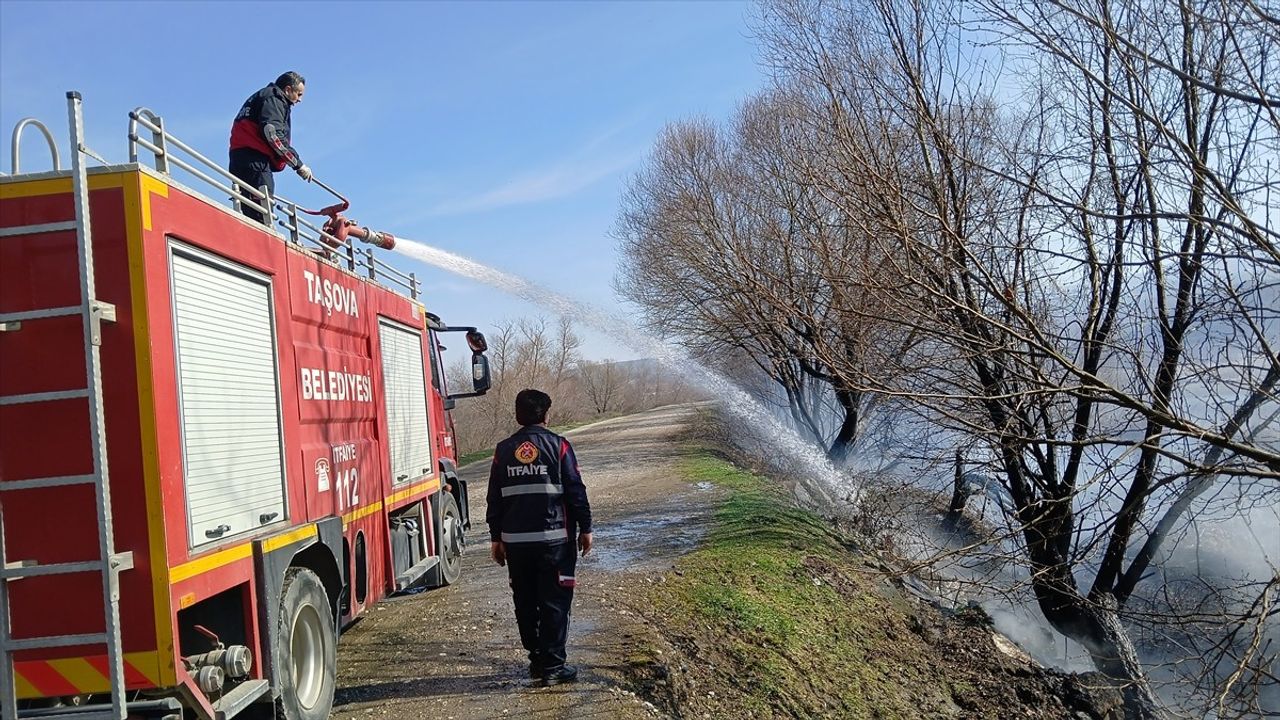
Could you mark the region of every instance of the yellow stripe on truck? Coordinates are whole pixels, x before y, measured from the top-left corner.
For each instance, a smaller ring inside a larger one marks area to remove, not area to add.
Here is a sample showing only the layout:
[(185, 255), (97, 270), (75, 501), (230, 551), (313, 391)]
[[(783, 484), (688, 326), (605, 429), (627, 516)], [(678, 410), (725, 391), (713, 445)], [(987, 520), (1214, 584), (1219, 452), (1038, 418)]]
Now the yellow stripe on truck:
[(393, 505), (416, 494), (424, 492), (430, 493), (440, 489), (440, 478), (437, 476), (428, 481), (420, 483), (388, 496), (386, 500), (386, 505)]
[[(0, 199), (11, 199), (72, 193), (72, 182), (69, 175), (65, 177), (26, 181), (22, 180), (6, 178), (7, 182), (0, 183)], [(126, 173), (116, 172), (103, 174), (89, 174), (88, 179), (89, 190), (121, 187)]]
[(222, 551), (175, 566), (170, 571), (170, 582), (174, 584), (226, 565), (252, 556), (252, 547), (250, 543), (245, 543)]
[[(105, 655), (61, 658), (36, 661), (20, 661), (15, 664), (15, 690), (18, 698), (25, 699), (49, 697), (49, 691), (57, 687), (59, 692), (72, 688), (78, 693), (97, 693), (109, 691), (110, 680), (99, 667), (106, 667), (108, 661)], [(145, 680), (152, 687), (165, 687), (159, 680), (156, 651), (151, 651), (125, 653), (123, 659), (125, 675), (136, 685), (139, 680)], [(42, 690), (39, 686), (40, 681), (46, 684), (46, 689)], [(26, 677), (24, 673), (30, 674), (31, 678)]]
[(152, 371), (149, 314), (146, 289), (145, 256), (143, 223), (150, 227), (150, 195), (161, 194), (154, 186), (157, 181), (139, 172), (134, 172), (131, 181), (124, 184), (125, 225), (128, 253), (139, 412), (139, 425), (148, 535), (156, 643), (167, 659), (156, 670), (164, 670), (155, 680), (162, 686), (177, 685), (171, 608), (168, 589), (170, 583), (166, 543), (166, 528), (159, 469), (157, 464), (158, 448)]
[(39, 693), (33, 685), (28, 681), (23, 676), (20, 672), (15, 672), (15, 690), (18, 698), (33, 698), (40, 697)]
[(47, 664), (78, 689), (87, 690), (103, 687), (109, 683), (109, 679), (89, 663), (87, 658), (81, 657), (47, 660)]
[(344, 528), (350, 523), (379, 511), (383, 508), (383, 501), (378, 501), (368, 505), (357, 509), (342, 516)]
[(264, 553), (268, 553), (303, 540), (317, 536), (318, 532), (315, 525), (308, 525), (303, 527), (262, 541), (261, 545)]

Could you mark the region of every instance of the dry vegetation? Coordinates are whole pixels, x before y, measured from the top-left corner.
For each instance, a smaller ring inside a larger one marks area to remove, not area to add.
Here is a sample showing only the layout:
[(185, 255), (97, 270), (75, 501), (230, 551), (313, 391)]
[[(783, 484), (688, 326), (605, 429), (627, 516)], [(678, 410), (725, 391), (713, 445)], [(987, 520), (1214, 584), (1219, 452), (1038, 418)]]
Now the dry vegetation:
[[(692, 399), (697, 393), (653, 362), (585, 361), (580, 354), (580, 342), (568, 318), (551, 325), (543, 318), (528, 318), (503, 324), (487, 334), (493, 384), (487, 395), (459, 402), (453, 412), (459, 450), (465, 457), (484, 453), (515, 430), (513, 412), (515, 395), (524, 388), (537, 388), (552, 395), (553, 402), (549, 423), (561, 429), (600, 419), (637, 412)], [(470, 387), (470, 365), (464, 362), (449, 369), (449, 387)]]
[[(618, 289), (649, 311), (650, 322), (773, 401), (837, 463), (863, 451), (943, 464), (956, 453), (1000, 491), (999, 538), (973, 549), (1024, 567), (1040, 613), (1055, 630), (1085, 646), (1095, 666), (1124, 688), (1130, 714), (1250, 717), (1280, 710), (1276, 612), (1280, 574), (1256, 543), (1211, 572), (1177, 567), (1173, 559), (1226, 520), (1270, 517), (1280, 497), (1280, 401), (1280, 239), (1272, 190), (1280, 178), (1280, 12), (1254, 0), (779, 0), (762, 6), (756, 29), (776, 82), (770, 91), (746, 99), (730, 122), (681, 121), (665, 130), (626, 198), (619, 223), (625, 261)], [(1151, 684), (1156, 659), (1166, 662), (1159, 676), (1180, 686), (1159, 699)], [(874, 417), (891, 418), (873, 446), (868, 442)]]

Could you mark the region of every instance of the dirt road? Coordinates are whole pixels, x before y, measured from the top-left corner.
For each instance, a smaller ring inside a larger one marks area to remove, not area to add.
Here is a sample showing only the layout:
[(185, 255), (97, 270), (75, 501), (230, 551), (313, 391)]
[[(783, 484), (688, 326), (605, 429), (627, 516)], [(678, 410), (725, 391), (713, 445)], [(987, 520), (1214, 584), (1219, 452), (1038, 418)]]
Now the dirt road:
[(461, 470), (470, 487), (472, 520), (462, 578), (452, 587), (386, 600), (343, 636), (339, 648), (339, 678), (333, 718), (653, 718), (658, 711), (625, 690), (624, 672), (639, 638), (650, 635), (631, 599), (631, 589), (652, 581), (701, 538), (708, 522), (715, 490), (689, 485), (675, 473), (676, 437), (695, 416), (693, 408), (680, 405), (587, 426), (566, 434), (574, 444), (595, 515), (596, 550), (580, 563), (568, 646), (569, 662), (580, 668), (579, 683), (548, 688), (531, 687), (526, 675), (526, 660), (518, 639), (505, 569), (495, 566), (489, 558), (484, 500), (489, 462), (478, 462)]

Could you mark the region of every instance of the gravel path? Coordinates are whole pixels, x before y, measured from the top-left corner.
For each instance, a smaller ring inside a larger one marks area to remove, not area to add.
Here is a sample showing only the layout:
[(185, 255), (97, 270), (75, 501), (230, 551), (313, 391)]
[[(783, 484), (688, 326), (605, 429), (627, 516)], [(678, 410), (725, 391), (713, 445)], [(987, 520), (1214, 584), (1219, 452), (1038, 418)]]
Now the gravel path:
[(339, 672), (334, 718), (390, 717), (395, 718), (653, 718), (658, 712), (624, 689), (624, 671), (639, 639), (649, 634), (630, 590), (655, 580), (701, 539), (710, 517), (714, 491), (689, 485), (675, 473), (678, 433), (697, 416), (691, 406), (673, 406), (583, 427), (566, 434), (574, 444), (595, 515), (596, 547), (587, 559), (580, 559), (568, 648), (569, 662), (580, 667), (579, 682), (550, 688), (531, 687), (525, 676), (526, 661), (518, 639), (505, 569), (494, 565), (488, 555), (484, 500), (489, 463), (483, 460), (459, 471), (470, 485), (472, 522), (461, 580), (451, 587), (386, 600), (342, 636), (338, 654)]

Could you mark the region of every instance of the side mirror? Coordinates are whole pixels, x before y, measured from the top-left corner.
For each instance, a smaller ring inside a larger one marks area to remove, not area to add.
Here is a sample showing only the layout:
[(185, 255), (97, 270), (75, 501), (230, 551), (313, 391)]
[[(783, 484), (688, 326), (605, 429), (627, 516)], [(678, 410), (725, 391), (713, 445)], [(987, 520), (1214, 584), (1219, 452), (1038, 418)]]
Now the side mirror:
[[(487, 392), (491, 386), (491, 377), (489, 363), (487, 357), (478, 351), (473, 354), (472, 365), (473, 391), (477, 394), (482, 394)], [(476, 333), (479, 337), (483, 344), (483, 335)], [(470, 334), (468, 334), (468, 340), (470, 343)]]
[[(486, 394), (492, 385), (491, 373), (488, 358), (483, 354), (488, 348), (485, 336), (473, 326), (441, 326), (432, 327), (437, 333), (450, 332), (465, 332), (466, 343), (473, 353), (471, 364), (473, 387), (473, 392), (465, 393), (453, 393), (447, 397), (446, 403), (451, 403), (457, 399), (473, 397)], [(452, 409), (452, 404), (447, 404), (445, 409)]]

